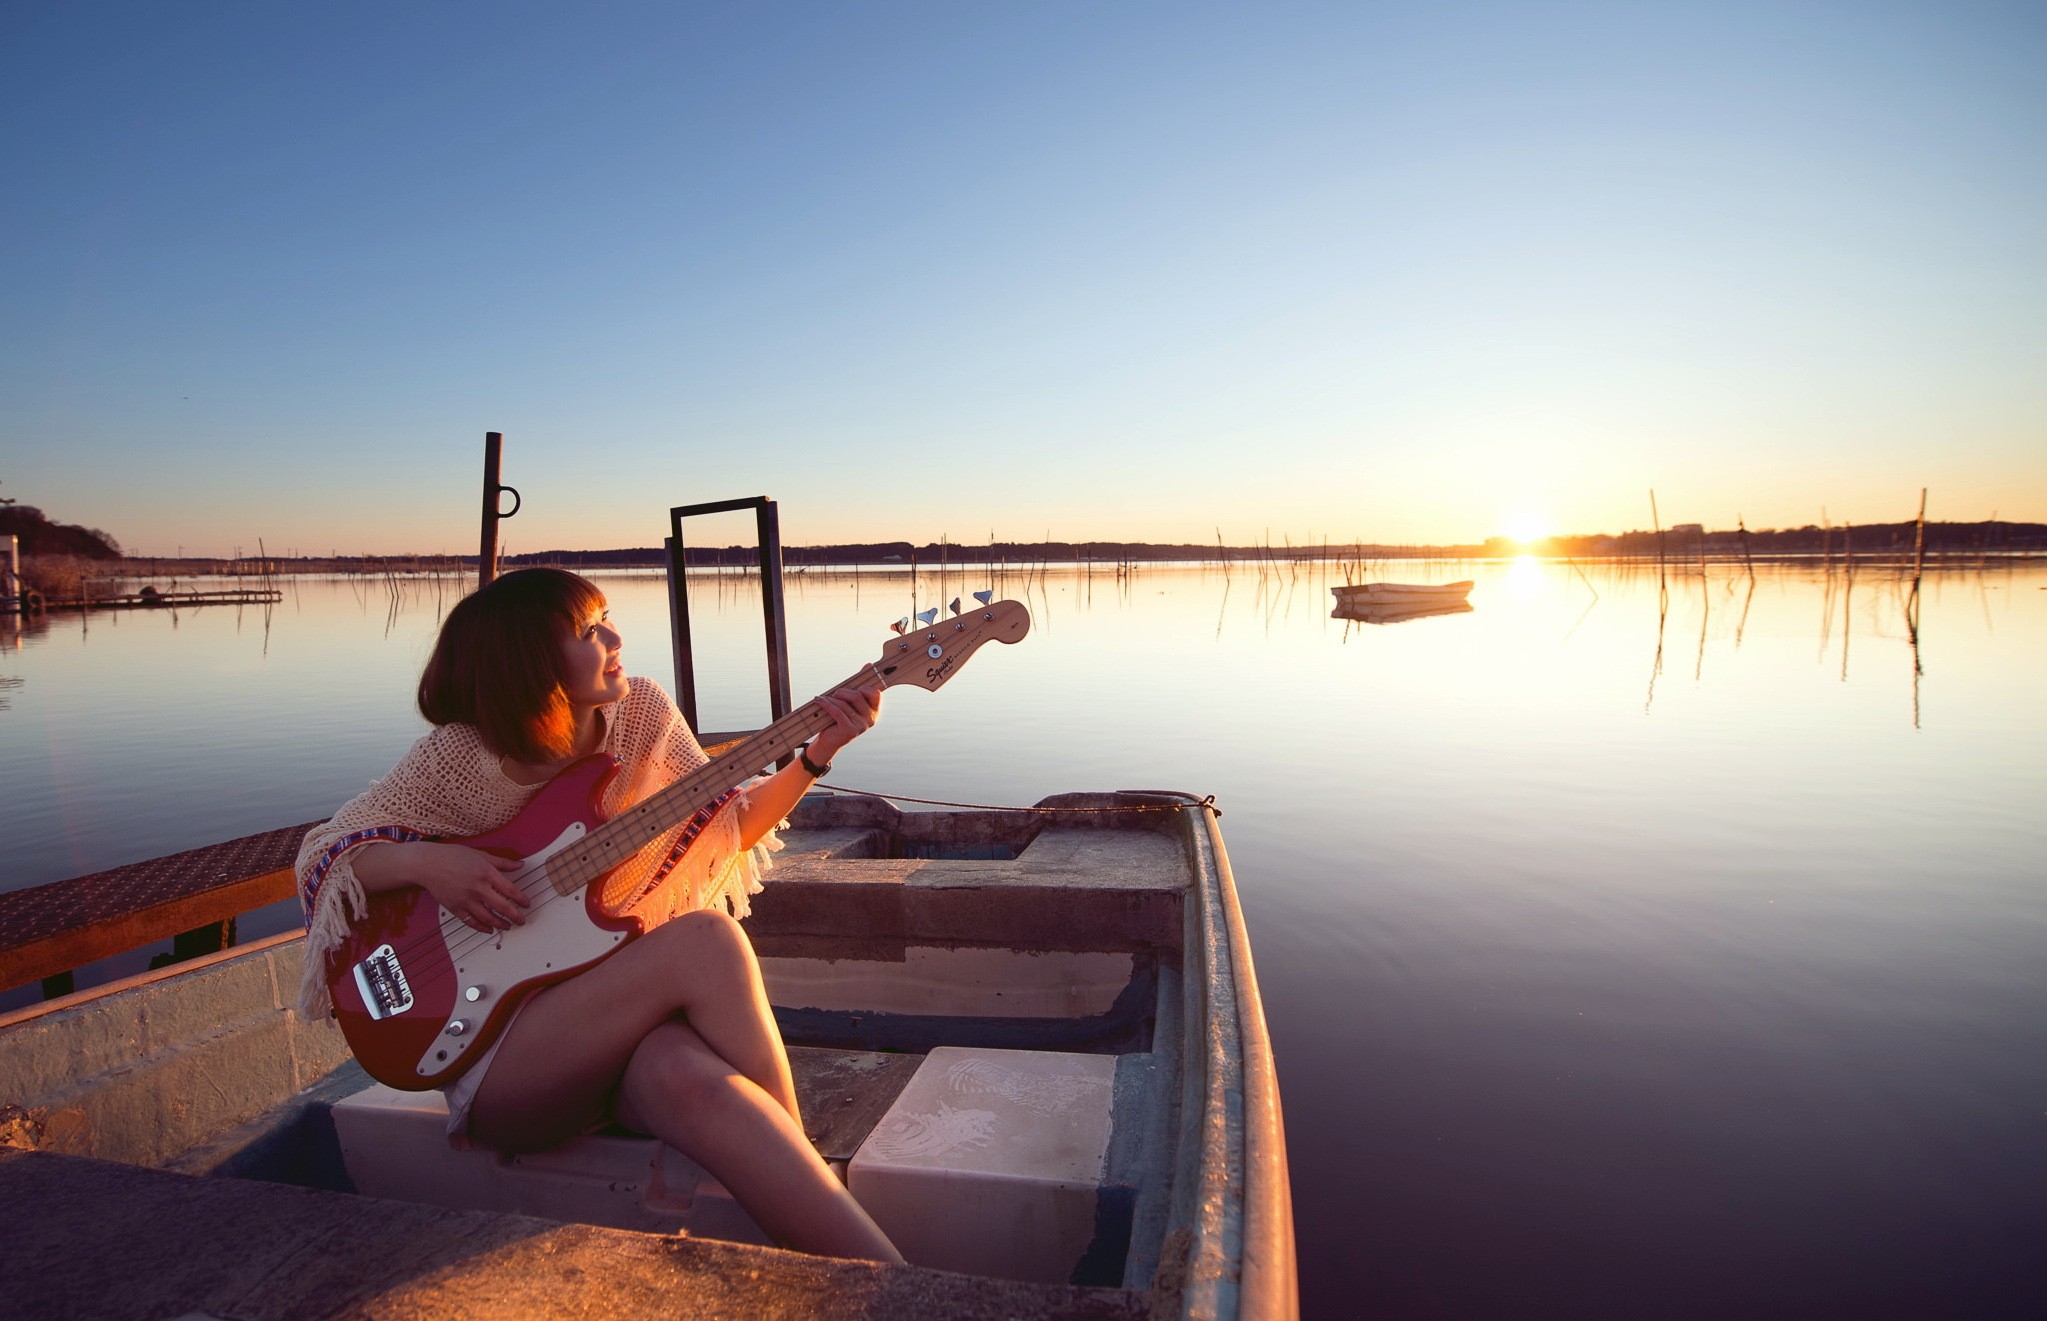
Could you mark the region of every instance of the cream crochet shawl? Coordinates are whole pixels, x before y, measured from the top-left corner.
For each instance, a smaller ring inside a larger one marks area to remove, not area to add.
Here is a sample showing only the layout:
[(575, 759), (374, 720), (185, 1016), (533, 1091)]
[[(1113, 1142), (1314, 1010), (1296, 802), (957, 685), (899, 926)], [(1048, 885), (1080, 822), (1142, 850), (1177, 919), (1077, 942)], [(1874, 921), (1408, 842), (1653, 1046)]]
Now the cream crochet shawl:
[[(357, 850), (382, 842), (425, 837), (467, 837), (496, 829), (515, 817), (540, 788), (516, 783), (503, 774), (501, 756), (486, 746), (477, 730), (466, 723), (439, 726), (415, 743), (392, 771), (306, 836), (295, 865), (310, 935), (298, 1011), (310, 1020), (332, 1016), (324, 975), (326, 958), (365, 911), (364, 892), (351, 864)], [(754, 849), (741, 849), (735, 810), (743, 796), (721, 808), (690, 842), (678, 863), (672, 857), (683, 826), (651, 843), (604, 880), (606, 897), (655, 925), (680, 912), (721, 905), (743, 919), (779, 844), (772, 830)], [(651, 679), (633, 677), (628, 697), (600, 709), (605, 719), (604, 749), (622, 763), (602, 801), (606, 816), (613, 816), (707, 762), (707, 757), (666, 692)], [(651, 879), (662, 883), (642, 895)]]

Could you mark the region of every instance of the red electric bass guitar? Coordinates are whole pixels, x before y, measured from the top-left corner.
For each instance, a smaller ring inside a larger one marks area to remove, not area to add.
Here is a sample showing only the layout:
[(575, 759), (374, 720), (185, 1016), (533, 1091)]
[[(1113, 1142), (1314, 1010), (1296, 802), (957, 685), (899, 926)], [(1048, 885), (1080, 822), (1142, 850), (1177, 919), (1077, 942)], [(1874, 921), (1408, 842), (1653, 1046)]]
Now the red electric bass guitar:
[[(601, 798), (617, 767), (609, 753), (585, 757), (554, 776), (510, 823), (487, 834), (454, 841), (522, 862), (510, 876), (531, 899), (524, 924), (500, 933), (477, 932), (416, 886), (368, 895), (368, 912), (327, 959), (326, 977), (339, 1027), (361, 1064), (378, 1081), (402, 1090), (421, 1090), (445, 1085), (460, 1076), (500, 1036), (513, 1009), (535, 990), (596, 964), (644, 930), (639, 918), (604, 911), (599, 880), (652, 841), (687, 822), (730, 790), (791, 753), (832, 722), (814, 700), (747, 738), (703, 767), (608, 820), (600, 809)], [(944, 685), (985, 641), (1019, 642), (1031, 627), (1028, 610), (1016, 601), (982, 604), (941, 622), (932, 611), (896, 626), (901, 636), (887, 644), (880, 659), (845, 681), (851, 686), (878, 677), (884, 687), (909, 684), (932, 690)]]

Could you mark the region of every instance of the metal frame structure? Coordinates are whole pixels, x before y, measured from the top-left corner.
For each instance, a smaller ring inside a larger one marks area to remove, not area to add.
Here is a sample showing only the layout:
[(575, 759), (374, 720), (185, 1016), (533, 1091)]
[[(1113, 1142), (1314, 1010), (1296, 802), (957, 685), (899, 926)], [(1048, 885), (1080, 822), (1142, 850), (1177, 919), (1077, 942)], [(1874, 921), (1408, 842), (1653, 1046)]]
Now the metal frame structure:
[(774, 500), (763, 496), (670, 507), (670, 534), (665, 541), (677, 704), (693, 730), (702, 735), (697, 706), (691, 628), (686, 586), (683, 520), (690, 517), (752, 509), (756, 514), (758, 563), (762, 590), (771, 722), (788, 714), (792, 708), (778, 507)]

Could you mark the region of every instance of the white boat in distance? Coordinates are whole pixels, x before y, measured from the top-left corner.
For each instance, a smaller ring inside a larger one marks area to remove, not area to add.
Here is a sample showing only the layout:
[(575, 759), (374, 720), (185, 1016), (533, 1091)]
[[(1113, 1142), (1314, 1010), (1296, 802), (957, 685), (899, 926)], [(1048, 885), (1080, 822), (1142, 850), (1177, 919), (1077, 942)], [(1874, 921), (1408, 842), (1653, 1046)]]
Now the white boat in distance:
[(1334, 586), (1330, 589), (1340, 604), (1410, 604), (1419, 607), (1463, 600), (1474, 586), (1472, 579), (1442, 584), (1409, 584), (1382, 582)]

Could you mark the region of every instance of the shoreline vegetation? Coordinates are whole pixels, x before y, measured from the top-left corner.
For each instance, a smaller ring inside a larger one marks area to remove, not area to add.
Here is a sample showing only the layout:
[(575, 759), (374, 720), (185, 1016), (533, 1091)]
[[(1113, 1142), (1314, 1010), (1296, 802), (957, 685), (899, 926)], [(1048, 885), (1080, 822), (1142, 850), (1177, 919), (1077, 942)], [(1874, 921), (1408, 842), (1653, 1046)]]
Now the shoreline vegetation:
[[(2047, 524), (1993, 520), (1965, 523), (1925, 522), (1910, 520), (1883, 524), (1806, 525), (1800, 528), (1708, 530), (1698, 523), (1612, 534), (1561, 535), (1524, 542), (1500, 536), (1477, 543), (1444, 545), (1338, 542), (1226, 544), (1220, 532), (1211, 544), (1098, 541), (882, 542), (783, 547), (784, 569), (918, 570), (981, 567), (1001, 573), (1068, 565), (1124, 570), (1144, 564), (1210, 564), (1224, 569), (1324, 563), (1340, 567), (1348, 580), (1382, 575), (1387, 562), (1492, 560), (1521, 557), (1576, 562), (1651, 560), (1668, 564), (1815, 560), (1870, 564), (1921, 561), (1947, 566), (2047, 556)], [(475, 573), (476, 554), (270, 554), (259, 539), (256, 555), (204, 556), (140, 556), (123, 553), (118, 542), (103, 532), (50, 521), (32, 506), (0, 507), (0, 531), (20, 537), (24, 583), (53, 605), (90, 601), (140, 582), (201, 578), (273, 579), (288, 576), (452, 577)], [(668, 563), (665, 549), (653, 546), (609, 549), (562, 549), (500, 554), (503, 568), (546, 565), (577, 569), (661, 569)], [(754, 546), (685, 547), (684, 562), (691, 569), (745, 569), (758, 563)]]
[[(1049, 565), (1120, 566), (1142, 564), (1201, 563), (1254, 567), (1262, 563), (1373, 564), (1380, 561), (1495, 560), (1527, 555), (1552, 560), (1665, 559), (1674, 564), (1699, 560), (1853, 559), (1863, 563), (1913, 557), (1919, 525), (1908, 522), (1769, 530), (1708, 531), (1696, 524), (1621, 533), (1548, 537), (1524, 543), (1502, 536), (1471, 544), (1389, 544), (1362, 541), (1233, 545), (1222, 543), (1067, 542), (1060, 541), (964, 543), (895, 541), (782, 547), (784, 569), (821, 568), (923, 569), (974, 566), (1020, 569)], [(219, 557), (111, 557), (98, 568), (105, 576), (279, 576), (297, 574), (443, 574), (475, 570), (476, 554), (316, 555), (260, 554)], [(2000, 521), (1928, 523), (1924, 531), (1924, 556), (1946, 562), (2047, 556), (2047, 524)], [(661, 546), (606, 549), (558, 549), (500, 554), (501, 569), (540, 565), (597, 569), (660, 569), (668, 563)], [(758, 562), (753, 545), (684, 548), (684, 561), (689, 568), (749, 568)]]

